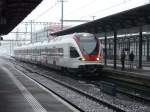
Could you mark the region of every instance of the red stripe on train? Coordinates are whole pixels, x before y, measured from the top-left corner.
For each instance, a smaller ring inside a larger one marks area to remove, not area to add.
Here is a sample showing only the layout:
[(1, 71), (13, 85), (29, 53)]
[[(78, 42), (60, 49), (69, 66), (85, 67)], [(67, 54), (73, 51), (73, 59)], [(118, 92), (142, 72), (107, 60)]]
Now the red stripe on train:
[(99, 56), (96, 55), (84, 55), (85, 60), (88, 61), (97, 61), (97, 57)]

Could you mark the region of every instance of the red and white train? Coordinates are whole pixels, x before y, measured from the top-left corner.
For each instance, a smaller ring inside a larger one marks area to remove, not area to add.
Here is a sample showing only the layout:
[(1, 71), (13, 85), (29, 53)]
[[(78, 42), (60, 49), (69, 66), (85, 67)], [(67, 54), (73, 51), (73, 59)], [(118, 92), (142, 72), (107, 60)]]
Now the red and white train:
[(91, 73), (101, 70), (103, 67), (103, 51), (102, 46), (99, 41), (93, 34), (87, 33), (76, 33), (72, 34), (66, 35), (56, 37), (49, 42), (44, 42), (27, 45), (15, 48), (14, 51), (14, 56), (16, 59), (28, 62), (44, 65), (50, 67), (67, 71), (72, 72), (93, 72)]

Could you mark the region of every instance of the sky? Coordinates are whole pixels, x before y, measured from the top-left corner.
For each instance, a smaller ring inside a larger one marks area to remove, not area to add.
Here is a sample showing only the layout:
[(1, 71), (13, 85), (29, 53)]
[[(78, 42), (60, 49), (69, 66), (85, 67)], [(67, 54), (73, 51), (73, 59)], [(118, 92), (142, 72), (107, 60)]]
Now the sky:
[[(112, 14), (135, 7), (148, 3), (150, 0), (64, 0), (64, 20), (92, 20), (94, 15), (95, 16), (95, 20), (96, 19)], [(28, 21), (32, 20), (37, 21), (60, 22), (61, 14), (61, 2), (58, 2), (63, 0), (43, 0), (43, 1), (27, 18), (23, 21)]]
[[(88, 20), (92, 21), (93, 19), (97, 19), (110, 15), (126, 10), (136, 7), (146, 4), (150, 2), (150, 0), (64, 0), (64, 18), (62, 19), (67, 20)], [(59, 22), (60, 24), (61, 14), (61, 2), (58, 2), (62, 0), (43, 0), (41, 4), (36, 7), (23, 21), (24, 22), (31, 22), (31, 20), (35, 22)], [(24, 39), (22, 40), (28, 39), (30, 38), (30, 34), (21, 34), (9, 33), (8, 35), (4, 36), (4, 40), (17, 39), (17, 37), (19, 37), (18, 39)], [(26, 29), (30, 31), (31, 28), (29, 24), (26, 28), (25, 25), (21, 23), (17, 26), (16, 27), (12, 32), (20, 31), (25, 31)], [(2, 52), (3, 51), (6, 52), (11, 51), (10, 49), (11, 44), (6, 44), (8, 49), (3, 49), (7, 47), (5, 46), (0, 47)], [(64, 25), (74, 26), (75, 25), (84, 24), (80, 22), (77, 23), (69, 22), (65, 22)], [(36, 33), (36, 30), (32, 30), (35, 31)]]
[[(150, 0), (64, 0), (64, 20), (88, 20), (92, 21), (93, 19), (97, 19), (110, 15), (126, 10), (143, 5), (149, 3)], [(24, 22), (30, 22), (31, 20), (35, 22), (53, 22), (60, 23), (61, 15), (61, 0), (44, 0), (22, 21)], [(84, 23), (80, 22), (64, 22), (64, 25), (71, 26), (82, 24)], [(19, 25), (12, 31), (22, 30), (20, 29), (25, 30), (25, 24), (23, 27), (21, 23), (20, 25)], [(10, 37), (14, 38), (15, 34), (10, 34), (6, 36), (10, 38)], [(29, 24), (27, 29), (30, 30), (30, 26)], [(35, 29), (34, 31), (36, 31)]]

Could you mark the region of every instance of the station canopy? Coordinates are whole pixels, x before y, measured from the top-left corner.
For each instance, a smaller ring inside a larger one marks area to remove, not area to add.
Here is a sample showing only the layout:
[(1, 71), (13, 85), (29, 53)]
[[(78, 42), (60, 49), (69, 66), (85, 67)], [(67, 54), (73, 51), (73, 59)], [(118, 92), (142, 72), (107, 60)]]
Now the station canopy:
[(8, 34), (12, 29), (16, 26), (31, 12), (42, 0), (0, 0), (0, 35)]
[(135, 27), (135, 28), (140, 27), (144, 27), (142, 26), (149, 25), (150, 23), (150, 4), (146, 4), (146, 5), (141, 6), (128, 10), (115, 14), (98, 19), (90, 22), (86, 23), (67, 29), (51, 34), (52, 35), (58, 36), (73, 33), (78, 32), (82, 32), (97, 33), (112, 32), (117, 31), (121, 29), (127, 29)]

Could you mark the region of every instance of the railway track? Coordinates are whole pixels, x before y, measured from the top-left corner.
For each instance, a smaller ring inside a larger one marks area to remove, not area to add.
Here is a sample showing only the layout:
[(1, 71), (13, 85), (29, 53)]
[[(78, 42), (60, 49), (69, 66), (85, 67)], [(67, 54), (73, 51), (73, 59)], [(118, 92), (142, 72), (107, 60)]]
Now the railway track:
[(74, 104), (68, 100), (66, 99), (56, 92), (43, 84), (30, 77), (25, 73), (16, 67), (15, 68), (20, 71), (25, 75), (35, 82), (47, 89), (47, 90), (51, 92), (61, 99), (66, 102), (74, 108), (80, 112), (85, 112), (85, 111)]
[[(127, 112), (122, 108), (118, 107), (115, 105), (109, 104), (109, 103), (99, 99), (89, 94), (84, 91), (81, 90), (66, 83), (60, 81), (56, 79), (55, 79), (52, 77), (45, 75), (42, 74), (38, 72), (34, 71), (31, 70), (33, 69), (25, 68), (27, 71), (38, 74), (39, 75), (49, 79), (56, 83), (65, 87), (83, 96), (84, 97), (85, 97), (101, 105), (103, 105), (108, 108), (114, 110), (112, 111), (121, 112)], [(69, 103), (70, 104), (74, 106), (79, 110), (82, 112), (83, 111), (85, 110), (83, 110), (78, 107), (75, 106), (77, 105), (75, 105), (63, 98), (63, 99)], [(46, 88), (48, 89), (50, 89), (44, 86), (44, 85), (39, 82), (35, 81), (38, 83), (42, 85)], [(59, 97), (62, 97), (58, 94), (54, 92), (56, 91), (54, 91), (50, 90), (57, 95), (59, 95)], [(24, 68), (25, 67), (19, 64), (16, 65), (18, 65)], [(15, 64), (17, 63), (12, 62)]]
[(121, 93), (126, 95), (134, 99), (135, 99), (139, 100), (143, 102), (147, 102), (150, 103), (150, 96), (149, 98), (150, 92), (146, 90), (148, 90), (148, 88), (142, 86), (142, 87), (138, 85), (133, 85), (131, 86), (127, 84), (129, 82), (126, 82), (126, 85), (128, 86), (123, 85), (122, 83), (117, 85), (121, 85), (120, 86), (117, 90), (118, 93)]
[[(115, 85), (116, 85), (116, 89), (115, 90), (116, 94), (122, 94), (134, 99), (138, 100), (142, 102), (150, 103), (150, 99), (149, 94), (150, 94), (148, 90), (147, 92), (148, 88), (142, 86), (142, 87), (138, 85), (130, 84), (127, 83), (129, 82), (123, 82), (118, 80), (117, 82), (112, 79), (107, 78), (107, 80), (105, 80), (106, 82), (111, 83)], [(97, 82), (92, 83), (94, 82), (90, 82), (93, 84), (99, 87), (102, 86), (98, 83), (100, 82), (95, 81)]]
[(141, 83), (134, 82), (130, 81), (135, 79), (132, 79), (128, 81), (128, 79), (123, 80), (123, 78), (121, 79), (117, 78), (117, 76), (115, 77), (116, 76), (112, 77), (109, 77), (109, 74), (108, 76), (104, 76), (104, 80), (114, 84), (117, 86), (116, 92), (124, 94), (132, 98), (139, 100), (143, 102), (148, 102), (149, 104), (150, 100), (150, 93), (149, 86), (142, 84), (145, 83), (141, 81)]
[[(129, 83), (127, 80), (123, 80), (117, 79), (117, 76), (116, 78), (110, 77), (106, 77), (108, 76), (104, 77), (103, 75), (103, 79), (101, 76), (100, 78), (98, 77), (95, 78), (91, 77), (87, 77), (87, 78), (83, 79), (82, 80), (90, 84), (92, 84), (98, 87), (99, 89), (101, 86), (101, 81), (104, 81), (115, 85), (116, 87), (116, 94), (120, 93), (134, 99), (141, 101), (141, 102), (150, 103), (150, 92), (149, 87), (146, 86), (146, 87), (143, 85), (137, 84), (139, 83), (135, 83), (133, 82), (132, 84), (131, 80)], [(71, 77), (74, 79), (77, 77)], [(88, 80), (89, 81), (85, 80), (88, 78)], [(78, 78), (75, 80), (79, 80)], [(90, 79), (92, 80), (89, 80)]]
[[(112, 109), (113, 110), (121, 112), (124, 112), (127, 111), (122, 108), (118, 107), (115, 105), (109, 104), (109, 103), (99, 99), (89, 94), (84, 91), (77, 88), (69, 85), (66, 83), (65, 83), (53, 78), (53, 77), (48, 76), (50, 75), (44, 75), (41, 73), (37, 72), (34, 70), (28, 68), (24, 68), (29, 71), (45, 77), (51, 80), (52, 80), (52, 81), (64, 86), (64, 87), (69, 88), (69, 89), (74, 91), (84, 96), (85, 97), (89, 98), (87, 99), (91, 99), (91, 100), (103, 105), (107, 106), (107, 107)], [(144, 101), (149, 101), (149, 98), (148, 100), (138, 95), (132, 94), (130, 94), (126, 92), (121, 90), (122, 89), (117, 89), (118, 92), (126, 95), (131, 97), (135, 99), (146, 100)], [(19, 66), (22, 66), (23, 68), (25, 67), (19, 64)]]

